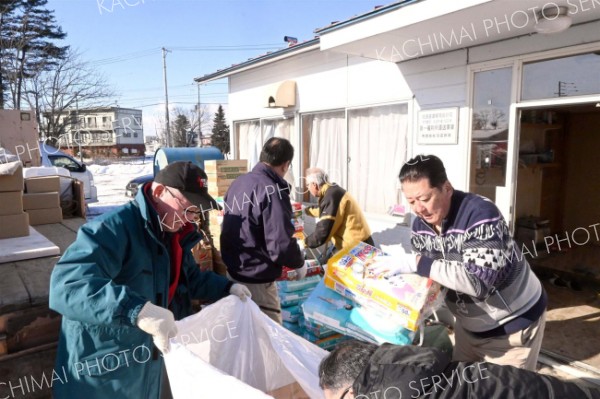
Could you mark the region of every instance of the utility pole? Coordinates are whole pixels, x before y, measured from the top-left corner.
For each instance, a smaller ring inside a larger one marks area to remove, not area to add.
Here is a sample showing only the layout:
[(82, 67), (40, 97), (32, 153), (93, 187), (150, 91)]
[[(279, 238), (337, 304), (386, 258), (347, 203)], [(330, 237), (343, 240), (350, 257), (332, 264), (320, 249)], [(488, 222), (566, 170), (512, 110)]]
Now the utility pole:
[(198, 128), (198, 147), (202, 147), (202, 139), (201, 122), (200, 95), (200, 83), (198, 83), (198, 95), (197, 108)]
[(165, 134), (166, 142), (166, 146), (169, 147), (171, 146), (170, 131), (169, 111), (168, 108), (168, 99), (167, 78), (166, 55), (168, 51), (165, 47), (162, 48), (163, 62), (163, 73), (164, 79), (165, 101), (165, 108), (166, 130)]
[(75, 98), (76, 102), (76, 106), (77, 130), (78, 143), (79, 149), (80, 160), (83, 164), (83, 158), (82, 153), (81, 142), (80, 123), (78, 111), (79, 111), (78, 106), (78, 95), (76, 94)]

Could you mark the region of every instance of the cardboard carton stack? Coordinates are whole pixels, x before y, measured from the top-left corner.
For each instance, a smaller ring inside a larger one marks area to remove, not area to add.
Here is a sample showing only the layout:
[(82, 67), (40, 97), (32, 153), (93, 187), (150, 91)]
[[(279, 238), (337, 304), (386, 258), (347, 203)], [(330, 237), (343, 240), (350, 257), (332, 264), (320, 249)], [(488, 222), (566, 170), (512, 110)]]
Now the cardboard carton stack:
[(208, 177), (209, 194), (214, 197), (220, 197), (224, 196), (232, 182), (238, 177), (248, 172), (248, 160), (210, 160), (204, 162), (204, 169)]
[(224, 213), (223, 197), (234, 180), (238, 177), (246, 173), (248, 169), (247, 160), (209, 160), (204, 162), (204, 169), (208, 178), (208, 192), (217, 202), (222, 209), (220, 210), (211, 210), (209, 213), (209, 225), (215, 248), (220, 250), (220, 243), (221, 225)]
[[(24, 185), (22, 165), (18, 161), (11, 164), (5, 164), (4, 167), (7, 174), (0, 174), (0, 226), (3, 226), (0, 230), (0, 239), (27, 236), (29, 235), (29, 223), (28, 214), (23, 211), (23, 191)], [(8, 173), (9, 169), (12, 173)]]
[(29, 216), (29, 224), (33, 226), (37, 225), (53, 223), (60, 223), (63, 219), (63, 213), (60, 204), (60, 176), (44, 176), (42, 177), (34, 177), (25, 179), (26, 192), (23, 196), (24, 209)]

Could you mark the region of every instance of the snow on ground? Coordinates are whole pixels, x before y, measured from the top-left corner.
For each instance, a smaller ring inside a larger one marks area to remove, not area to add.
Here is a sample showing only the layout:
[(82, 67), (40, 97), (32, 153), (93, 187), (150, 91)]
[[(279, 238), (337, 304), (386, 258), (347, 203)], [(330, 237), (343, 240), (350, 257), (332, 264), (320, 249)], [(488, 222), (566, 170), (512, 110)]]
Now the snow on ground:
[(136, 159), (114, 159), (98, 161), (87, 165), (94, 177), (94, 181), (97, 188), (98, 198), (98, 202), (88, 204), (88, 219), (102, 214), (130, 201), (132, 198), (125, 196), (125, 187), (130, 180), (136, 177), (153, 173), (153, 160), (152, 156), (148, 156), (144, 159), (140, 158)]

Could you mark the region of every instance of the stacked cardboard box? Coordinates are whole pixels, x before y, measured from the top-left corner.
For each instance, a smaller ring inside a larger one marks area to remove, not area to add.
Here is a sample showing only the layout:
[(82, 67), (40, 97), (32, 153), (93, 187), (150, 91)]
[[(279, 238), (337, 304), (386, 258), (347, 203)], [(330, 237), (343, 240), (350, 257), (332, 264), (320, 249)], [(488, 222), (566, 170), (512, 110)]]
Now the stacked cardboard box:
[(219, 197), (224, 196), (232, 182), (238, 177), (248, 172), (248, 164), (247, 160), (210, 160), (204, 162), (205, 171), (208, 177), (209, 194), (214, 197)]
[(62, 208), (60, 206), (60, 176), (44, 176), (42, 177), (34, 177), (25, 179), (26, 192), (23, 197), (24, 207), (29, 216), (29, 224), (33, 226), (37, 225), (62, 222), (63, 218)]
[(248, 169), (248, 164), (247, 160), (210, 160), (204, 162), (204, 169), (208, 178), (208, 192), (215, 199), (222, 209), (220, 210), (211, 210), (209, 213), (209, 226), (215, 248), (220, 251), (220, 245), (221, 225), (224, 213), (223, 197), (234, 180), (238, 177), (246, 173)]
[(29, 223), (28, 214), (23, 211), (23, 191), (24, 185), (22, 165), (17, 161), (11, 166), (5, 164), (6, 170), (12, 170), (12, 174), (6, 174), (0, 175), (0, 226), (3, 226), (0, 230), (0, 239), (27, 236), (29, 235)]
[[(220, 245), (221, 225), (223, 220), (224, 210), (222, 209), (220, 210), (213, 210), (209, 212), (209, 226), (210, 232), (213, 238), (213, 244), (216, 249), (220, 251)], [(214, 199), (216, 199), (218, 204), (223, 208), (222, 198), (219, 197)]]

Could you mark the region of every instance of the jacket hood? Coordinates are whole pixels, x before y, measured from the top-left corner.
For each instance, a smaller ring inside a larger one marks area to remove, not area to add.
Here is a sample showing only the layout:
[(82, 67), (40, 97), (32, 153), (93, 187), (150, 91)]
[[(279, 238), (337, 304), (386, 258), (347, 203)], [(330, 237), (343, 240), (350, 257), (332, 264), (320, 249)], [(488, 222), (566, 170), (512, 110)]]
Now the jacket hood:
[(451, 361), (450, 356), (444, 352), (434, 348), (425, 348), (408, 345), (400, 346), (389, 344), (383, 344), (373, 353), (368, 364), (358, 376), (353, 385), (355, 396), (364, 395), (368, 397), (379, 390), (380, 396), (389, 399), (395, 399), (415, 397), (415, 393), (420, 389), (420, 379), (429, 378), (433, 375), (441, 375)]

